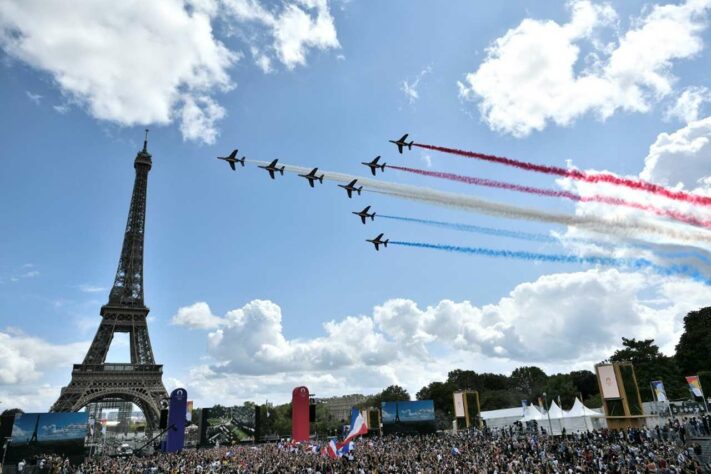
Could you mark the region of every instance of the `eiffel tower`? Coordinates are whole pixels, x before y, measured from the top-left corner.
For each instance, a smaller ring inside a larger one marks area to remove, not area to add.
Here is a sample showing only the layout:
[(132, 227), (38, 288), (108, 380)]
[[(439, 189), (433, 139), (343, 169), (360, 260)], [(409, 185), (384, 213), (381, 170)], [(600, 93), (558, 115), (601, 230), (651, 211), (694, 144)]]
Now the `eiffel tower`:
[[(82, 364), (74, 364), (70, 384), (62, 389), (59, 397), (50, 410), (54, 412), (65, 412), (78, 411), (92, 402), (121, 400), (133, 402), (143, 411), (147, 422), (146, 431), (151, 432), (158, 427), (161, 404), (168, 396), (162, 381), (162, 366), (155, 363), (148, 332), (146, 319), (149, 309), (144, 303), (143, 270), (144, 236), (147, 182), (148, 174), (152, 166), (151, 154), (147, 150), (147, 129), (143, 149), (137, 155), (134, 162), (136, 173), (124, 240), (114, 283), (109, 295), (108, 303), (101, 307), (100, 313), (102, 320)], [(106, 363), (106, 357), (113, 337), (116, 332), (129, 334), (131, 363)]]

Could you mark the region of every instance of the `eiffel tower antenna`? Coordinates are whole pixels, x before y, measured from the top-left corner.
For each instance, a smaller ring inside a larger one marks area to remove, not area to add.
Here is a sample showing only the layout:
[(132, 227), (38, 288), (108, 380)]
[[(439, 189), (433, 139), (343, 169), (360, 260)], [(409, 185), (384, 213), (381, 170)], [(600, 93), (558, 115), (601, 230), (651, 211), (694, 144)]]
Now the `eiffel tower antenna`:
[[(105, 400), (120, 400), (132, 402), (140, 407), (146, 417), (148, 433), (157, 427), (160, 415), (161, 401), (168, 397), (162, 381), (162, 366), (155, 362), (148, 332), (147, 317), (149, 310), (144, 303), (143, 272), (144, 236), (146, 213), (146, 199), (148, 174), (152, 167), (152, 156), (147, 150), (147, 130), (146, 128), (143, 147), (134, 160), (135, 178), (123, 243), (115, 278), (107, 303), (101, 307), (100, 314), (102, 318), (92, 343), (82, 363), (73, 365), (71, 382), (63, 388), (59, 398), (50, 411), (59, 412), (78, 411), (90, 403)], [(115, 333), (128, 333), (130, 337), (130, 363), (106, 363), (106, 356)]]

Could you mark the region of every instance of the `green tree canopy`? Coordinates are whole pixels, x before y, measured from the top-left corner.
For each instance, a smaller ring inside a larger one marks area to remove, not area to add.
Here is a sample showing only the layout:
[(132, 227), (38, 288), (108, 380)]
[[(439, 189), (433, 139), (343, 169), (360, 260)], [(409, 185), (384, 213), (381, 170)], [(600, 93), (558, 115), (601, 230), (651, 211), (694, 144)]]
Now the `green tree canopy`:
[(700, 371), (706, 371), (711, 370), (711, 326), (711, 307), (706, 307), (697, 311), (691, 312), (686, 315), (684, 319), (684, 331), (676, 347), (676, 353), (675, 357), (678, 365), (681, 371), (683, 376), (693, 375)]
[(510, 378), (513, 388), (530, 401), (534, 400), (540, 396), (545, 389), (548, 377), (543, 370), (534, 366), (525, 366), (517, 368), (513, 371)]

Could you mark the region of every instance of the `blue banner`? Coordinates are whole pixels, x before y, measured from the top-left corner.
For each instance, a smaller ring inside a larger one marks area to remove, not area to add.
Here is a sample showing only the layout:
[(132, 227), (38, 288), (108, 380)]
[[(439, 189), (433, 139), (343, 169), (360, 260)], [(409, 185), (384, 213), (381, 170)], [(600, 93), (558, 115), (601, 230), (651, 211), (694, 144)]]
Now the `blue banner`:
[(168, 419), (168, 429), (165, 447), (165, 452), (177, 452), (182, 450), (184, 446), (184, 442), (187, 402), (187, 391), (182, 388), (177, 388), (171, 394), (170, 399)]

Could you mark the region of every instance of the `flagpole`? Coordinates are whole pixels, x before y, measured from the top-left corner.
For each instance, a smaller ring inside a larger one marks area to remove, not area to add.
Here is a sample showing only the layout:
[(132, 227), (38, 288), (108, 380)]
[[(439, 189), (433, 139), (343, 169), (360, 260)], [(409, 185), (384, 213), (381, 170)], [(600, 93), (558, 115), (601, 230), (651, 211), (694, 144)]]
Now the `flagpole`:
[(707, 415), (709, 414), (707, 399), (706, 399), (705, 395), (701, 382), (700, 378), (697, 372), (697, 379), (699, 384), (700, 392), (701, 390), (703, 404)]

